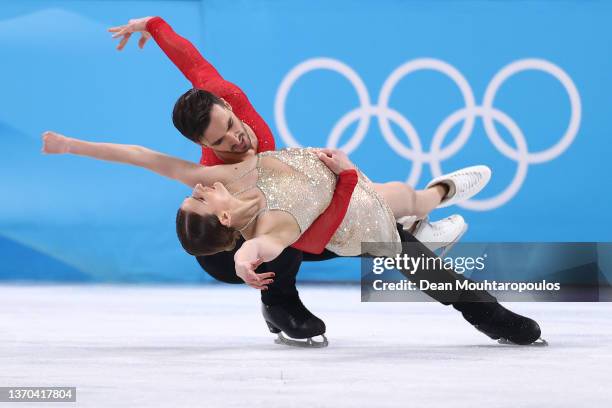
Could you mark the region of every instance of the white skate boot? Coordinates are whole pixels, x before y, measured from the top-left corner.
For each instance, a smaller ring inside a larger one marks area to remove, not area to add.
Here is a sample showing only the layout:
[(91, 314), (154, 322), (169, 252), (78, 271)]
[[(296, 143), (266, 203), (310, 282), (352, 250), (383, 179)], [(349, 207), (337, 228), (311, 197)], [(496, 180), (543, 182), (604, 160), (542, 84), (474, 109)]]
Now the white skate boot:
[(487, 184), (491, 177), (491, 169), (484, 165), (478, 165), (469, 167), (444, 175), (435, 178), (427, 184), (426, 189), (438, 184), (444, 184), (448, 186), (449, 190), (447, 194), (437, 208), (441, 208), (450, 206), (466, 200), (472, 197), (482, 190)]
[(415, 225), (411, 216), (399, 218), (398, 222), (403, 225), (403, 229), (409, 231), (412, 229), (413, 236), (420, 241), (433, 252), (439, 249), (443, 249), (439, 256), (442, 257), (460, 240), (467, 230), (468, 226), (462, 216), (456, 214), (435, 222), (430, 222), (428, 217), (422, 220), (418, 220)]

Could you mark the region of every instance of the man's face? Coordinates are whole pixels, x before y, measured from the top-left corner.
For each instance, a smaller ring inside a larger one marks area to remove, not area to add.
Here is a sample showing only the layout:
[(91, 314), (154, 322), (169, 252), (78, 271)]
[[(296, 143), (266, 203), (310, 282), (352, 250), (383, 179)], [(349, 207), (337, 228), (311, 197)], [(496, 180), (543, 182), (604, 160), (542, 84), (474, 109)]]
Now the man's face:
[(214, 104), (210, 113), (210, 123), (203, 136), (202, 145), (212, 148), (215, 152), (242, 154), (247, 152), (252, 146), (251, 141), (244, 125), (234, 114), (231, 110), (222, 105)]

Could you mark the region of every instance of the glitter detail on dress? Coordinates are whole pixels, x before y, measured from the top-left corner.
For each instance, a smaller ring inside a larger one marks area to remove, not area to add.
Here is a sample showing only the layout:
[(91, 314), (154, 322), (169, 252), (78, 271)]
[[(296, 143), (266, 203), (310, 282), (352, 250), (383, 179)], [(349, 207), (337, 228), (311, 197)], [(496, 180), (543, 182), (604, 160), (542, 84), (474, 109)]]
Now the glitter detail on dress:
[[(267, 199), (267, 210), (279, 210), (287, 212), (294, 217), (303, 233), (330, 204), (336, 182), (336, 176), (318, 157), (314, 148), (289, 148), (281, 150), (264, 152), (258, 155), (257, 166), (258, 177), (256, 185)], [(359, 171), (359, 179), (352, 196), (345, 218), (325, 248), (341, 256), (356, 256), (362, 253), (361, 242), (376, 242), (395, 243), (396, 245), (382, 245), (383, 253), (373, 255), (391, 255), (402, 250), (394, 216), (386, 203), (375, 191), (370, 180)], [(290, 167), (294, 171), (289, 171), (273, 161), (278, 161)]]

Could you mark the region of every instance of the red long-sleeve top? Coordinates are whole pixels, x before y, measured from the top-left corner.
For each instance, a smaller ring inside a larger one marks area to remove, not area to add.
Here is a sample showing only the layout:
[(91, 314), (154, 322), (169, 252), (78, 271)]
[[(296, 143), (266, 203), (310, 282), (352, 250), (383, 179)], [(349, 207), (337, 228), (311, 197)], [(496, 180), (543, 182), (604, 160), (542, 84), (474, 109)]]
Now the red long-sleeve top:
[[(211, 64), (205, 60), (195, 47), (189, 41), (175, 33), (173, 29), (160, 17), (154, 17), (147, 22), (146, 29), (164, 52), (192, 84), (194, 88), (208, 91), (226, 100), (232, 107), (234, 114), (254, 131), (258, 141), (258, 152), (262, 152), (275, 149), (275, 142), (270, 128), (255, 110), (242, 90), (234, 84), (225, 80)], [(321, 253), (341, 223), (346, 213), (350, 200), (358, 179), (357, 172), (353, 170), (347, 170), (340, 174), (330, 205), (313, 223), (308, 230), (303, 232), (299, 240), (292, 245), (296, 249), (317, 254)], [(211, 165), (225, 164), (209, 147), (202, 147), (201, 165)]]

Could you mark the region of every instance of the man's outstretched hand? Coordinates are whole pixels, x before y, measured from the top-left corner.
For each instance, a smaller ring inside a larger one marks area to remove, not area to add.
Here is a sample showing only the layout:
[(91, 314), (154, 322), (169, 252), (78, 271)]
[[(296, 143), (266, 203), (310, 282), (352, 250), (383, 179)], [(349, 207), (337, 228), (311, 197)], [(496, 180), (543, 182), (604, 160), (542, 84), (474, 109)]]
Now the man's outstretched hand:
[(69, 152), (70, 138), (67, 137), (52, 131), (47, 131), (42, 134), (42, 139), (43, 143), (42, 152), (46, 154), (64, 154)]
[(141, 32), (141, 37), (137, 45), (142, 49), (151, 36), (151, 34), (146, 31), (146, 24), (152, 17), (143, 17), (145, 18), (132, 19), (125, 25), (110, 28), (107, 30), (113, 34), (112, 38), (121, 38), (116, 50), (121, 51), (125, 46), (134, 32)]
[(346, 170), (355, 169), (355, 165), (351, 162), (346, 153), (338, 149), (324, 148), (318, 150), (318, 157), (331, 171), (337, 175)]

